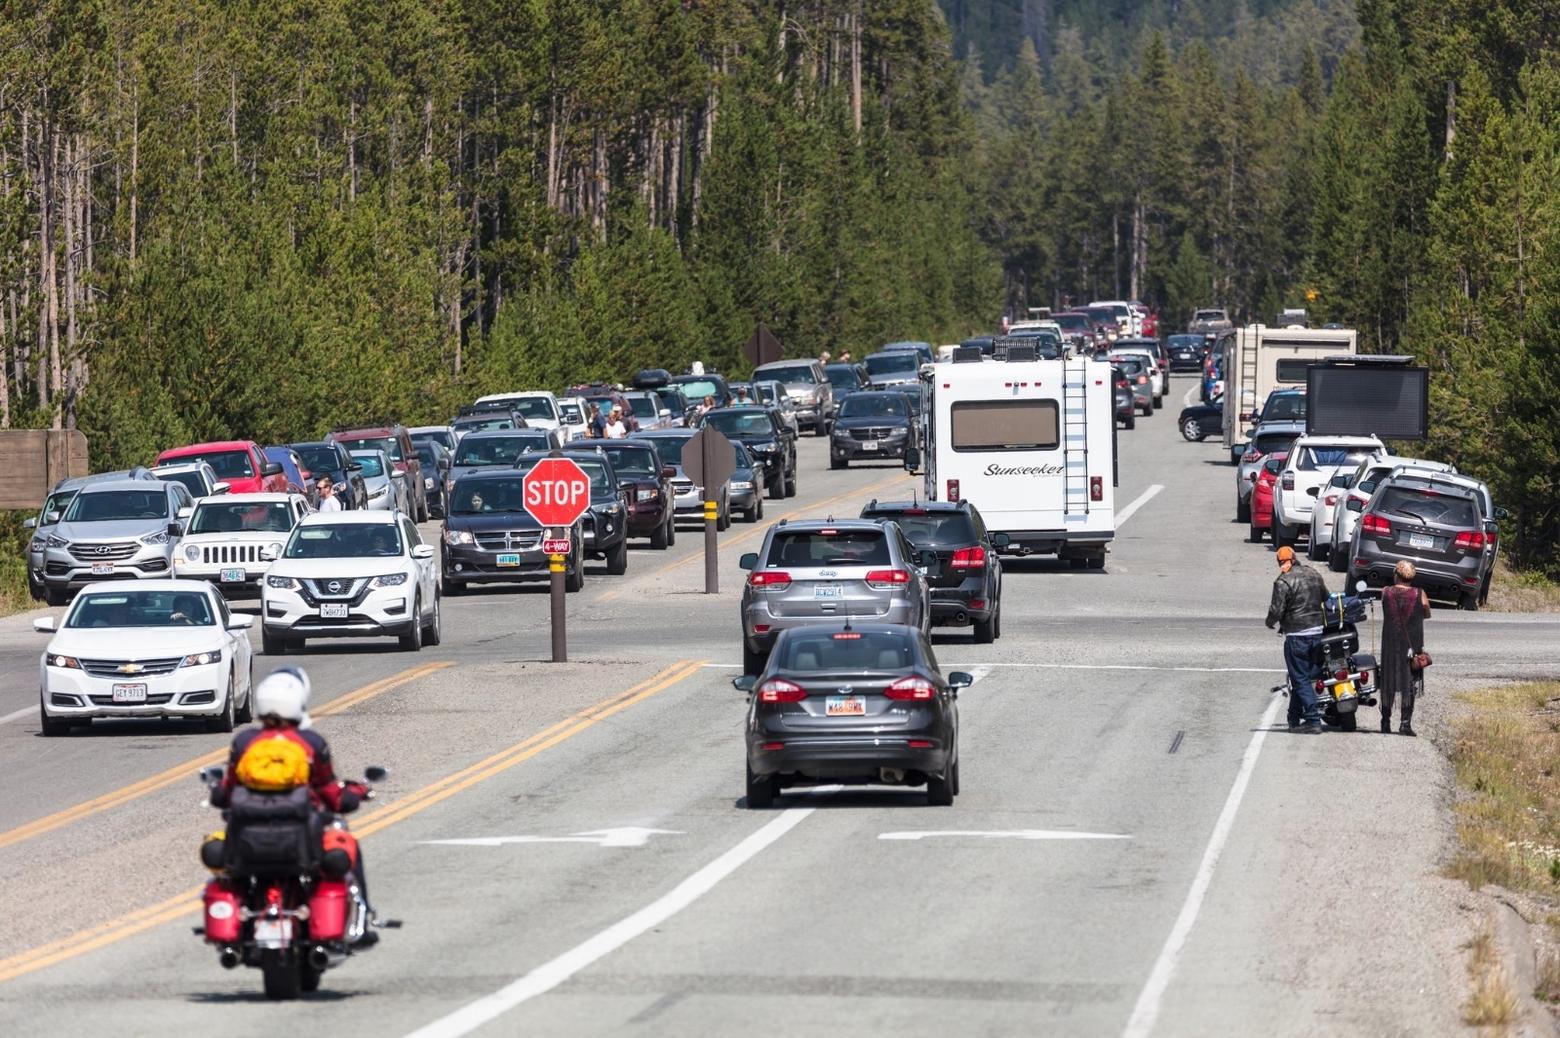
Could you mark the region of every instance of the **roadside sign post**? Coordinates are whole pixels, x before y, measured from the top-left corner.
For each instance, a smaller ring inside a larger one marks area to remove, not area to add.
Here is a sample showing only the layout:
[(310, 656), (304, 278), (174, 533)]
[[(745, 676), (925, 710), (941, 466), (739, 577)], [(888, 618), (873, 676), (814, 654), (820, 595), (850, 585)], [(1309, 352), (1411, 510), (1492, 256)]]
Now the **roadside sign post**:
[(719, 492), (735, 471), (735, 452), (730, 440), (717, 429), (705, 425), (684, 445), (683, 464), (686, 475), (697, 485), (703, 488), (705, 568), (705, 594), (719, 594), (717, 529), (719, 514)]
[(760, 322), (752, 337), (742, 347), (743, 355), (754, 367), (783, 359), (783, 351), (780, 341)]
[[(564, 456), (555, 448), (548, 457), (538, 462), (523, 478), (523, 501), (525, 509), (544, 529), (543, 549), (548, 555), (550, 585), (552, 662), (567, 662), (566, 617), (566, 573), (571, 529), (588, 508), (590, 501), (589, 478), (576, 462)], [(584, 560), (576, 560), (576, 565), (582, 565)]]

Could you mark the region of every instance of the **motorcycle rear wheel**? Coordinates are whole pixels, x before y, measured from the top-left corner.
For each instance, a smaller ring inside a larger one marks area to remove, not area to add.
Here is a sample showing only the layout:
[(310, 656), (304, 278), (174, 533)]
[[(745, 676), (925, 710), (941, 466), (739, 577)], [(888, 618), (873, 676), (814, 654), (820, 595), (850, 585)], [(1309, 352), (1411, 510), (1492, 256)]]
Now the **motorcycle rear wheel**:
[(302, 985), (302, 965), (296, 957), (288, 953), (274, 951), (268, 953), (262, 963), (265, 995), (270, 1000), (291, 1000), (298, 999)]
[(318, 991), (324, 971), (315, 969), (303, 963), (300, 967), (300, 987), (303, 992), (310, 993)]

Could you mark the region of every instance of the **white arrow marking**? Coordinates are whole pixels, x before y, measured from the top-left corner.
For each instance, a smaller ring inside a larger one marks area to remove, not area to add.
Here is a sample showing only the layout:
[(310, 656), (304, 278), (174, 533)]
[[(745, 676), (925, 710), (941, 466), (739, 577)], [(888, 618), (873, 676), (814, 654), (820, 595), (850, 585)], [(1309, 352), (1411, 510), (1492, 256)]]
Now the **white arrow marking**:
[(420, 842), (432, 845), (496, 847), (513, 844), (550, 844), (567, 843), (592, 844), (602, 847), (633, 847), (646, 845), (652, 835), (681, 835), (681, 831), (675, 831), (635, 827), (615, 828), (580, 832), (567, 836), (550, 837), (530, 835), (436, 840)]
[(906, 831), (881, 833), (878, 838), (882, 840), (919, 840), (929, 837), (964, 837), (998, 839), (1003, 838), (1027, 840), (1111, 840), (1130, 839), (1130, 835), (1122, 834), (1094, 833), (1062, 830), (1008, 830), (1004, 831)]

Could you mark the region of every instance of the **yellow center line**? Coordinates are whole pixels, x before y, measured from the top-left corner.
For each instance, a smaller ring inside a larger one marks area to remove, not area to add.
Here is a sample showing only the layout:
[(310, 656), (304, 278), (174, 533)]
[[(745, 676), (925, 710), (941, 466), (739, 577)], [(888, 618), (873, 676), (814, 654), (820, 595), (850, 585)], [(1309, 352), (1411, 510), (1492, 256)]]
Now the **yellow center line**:
[[(888, 487), (910, 476), (906, 473), (899, 473), (875, 482), (818, 501), (775, 517), (770, 523), (800, 518), (842, 500)], [(719, 548), (724, 549), (730, 546), (743, 543), (766, 532), (768, 525), (756, 525), (742, 533), (724, 535), (719, 542)], [(702, 548), (684, 557), (653, 570), (649, 576), (655, 577), (703, 560)], [(621, 585), (597, 597), (596, 601), (609, 601), (620, 597), (631, 589)]]
[[(591, 705), (501, 751), (411, 793), (373, 813), (364, 824), (354, 829), (360, 839), (394, 825), (537, 755), (608, 718), (675, 685), (703, 669), (706, 660), (680, 660), (643, 682), (596, 704)], [(0, 960), (0, 984), (16, 978), (83, 955), (199, 910), (202, 885), (77, 933)]]
[[(8, 847), (119, 806), (190, 777), (198, 769), (227, 760), (228, 750), (224, 748), (197, 757), (119, 789), (33, 821), (0, 834), (0, 848)], [(425, 663), (375, 682), (339, 697), (311, 712), (313, 717), (331, 716), (432, 673), (453, 666), (453, 661)]]

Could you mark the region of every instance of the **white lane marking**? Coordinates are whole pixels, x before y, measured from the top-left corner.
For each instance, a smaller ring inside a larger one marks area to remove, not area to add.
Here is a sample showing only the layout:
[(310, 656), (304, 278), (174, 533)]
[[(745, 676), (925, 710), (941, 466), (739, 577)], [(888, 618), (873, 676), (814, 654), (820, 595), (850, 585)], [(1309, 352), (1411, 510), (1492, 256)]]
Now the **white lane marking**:
[(1183, 906), (1138, 998), (1123, 1033), (1124, 1038), (1145, 1038), (1152, 1032), (1160, 1011), (1162, 1000), (1196, 920), (1248, 785), (1265, 738), (1284, 699), (1275, 695), (1265, 711), (1246, 749), (1240, 768), (1216, 823)]
[(1023, 662), (997, 662), (984, 665), (989, 668), (1012, 667), (1037, 669), (1121, 671), (1151, 671), (1197, 673), (1248, 673), (1263, 674), (1286, 673), (1283, 668), (1207, 667), (1185, 667), (1138, 665), (1099, 665)]
[(994, 668), (992, 665), (980, 665), (971, 667), (968, 672), (972, 678), (972, 684), (977, 683), (990, 674)]
[(5, 724), (22, 718), (30, 715), (37, 716), (38, 710), (37, 706), (31, 706), (0, 717), (0, 724)]
[(880, 833), (878, 840), (911, 841), (931, 837), (963, 837), (996, 839), (1007, 838), (1033, 841), (1048, 840), (1120, 840), (1131, 839), (1129, 834), (1094, 833), (1060, 830), (956, 831), (905, 831)]
[[(1201, 376), (1188, 389), (1183, 396), (1183, 406), (1189, 407), (1201, 402), (1200, 399)], [(1200, 398), (1195, 402), (1193, 400), (1194, 394)]]
[(473, 1031), (523, 1003), (549, 991), (647, 931), (657, 927), (699, 899), (746, 862), (773, 844), (817, 809), (812, 807), (793, 807), (786, 810), (719, 857), (691, 875), (662, 897), (548, 962), (543, 963), (509, 985), (411, 1033), (410, 1038), (453, 1038)]
[(1144, 505), (1159, 493), (1165, 489), (1164, 485), (1155, 484), (1150, 486), (1147, 490), (1118, 513), (1116, 517), (1116, 525), (1118, 529), (1123, 525)]
[(682, 835), (682, 831), (675, 831), (636, 827), (631, 826), (575, 833), (569, 836), (550, 837), (530, 835), (449, 839), (418, 841), (425, 845), (494, 847), (518, 844), (548, 844), (571, 843), (593, 844), (602, 847), (635, 847), (647, 845), (652, 835)]

